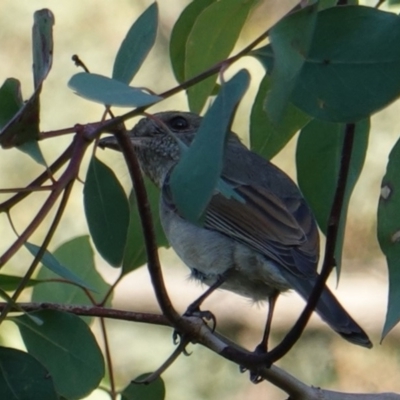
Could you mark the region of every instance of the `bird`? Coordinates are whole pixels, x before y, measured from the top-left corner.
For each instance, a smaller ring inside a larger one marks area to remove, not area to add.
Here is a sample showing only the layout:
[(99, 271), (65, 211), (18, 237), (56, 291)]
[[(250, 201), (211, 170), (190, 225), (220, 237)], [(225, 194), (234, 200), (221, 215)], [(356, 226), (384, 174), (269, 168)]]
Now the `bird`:
[[(195, 113), (179, 111), (164, 111), (141, 119), (128, 134), (135, 149), (141, 169), (161, 190), (159, 209), (161, 223), (171, 246), (191, 271), (191, 276), (210, 287), (206, 295), (195, 305), (194, 309), (217, 287), (228, 290), (257, 302), (269, 301), (270, 305), (263, 340), (257, 348), (266, 348), (275, 301), (280, 293), (293, 290), (307, 301), (318, 278), (317, 268), (319, 256), (319, 234), (315, 218), (299, 189), (292, 179), (274, 164), (247, 148), (235, 133), (229, 131), (226, 142), (223, 159), (223, 166), (220, 180), (229, 185), (240, 198), (224, 195), (216, 189), (205, 210), (202, 226), (189, 221), (182, 216), (174, 203), (170, 185), (170, 177), (182, 154), (182, 143), (188, 147), (193, 141), (203, 119)], [(365, 332), (345, 310), (326, 285), (315, 308), (316, 313), (338, 334), (353, 344), (371, 348), (372, 344)], [(100, 140), (99, 147), (120, 150), (118, 143), (112, 135)]]

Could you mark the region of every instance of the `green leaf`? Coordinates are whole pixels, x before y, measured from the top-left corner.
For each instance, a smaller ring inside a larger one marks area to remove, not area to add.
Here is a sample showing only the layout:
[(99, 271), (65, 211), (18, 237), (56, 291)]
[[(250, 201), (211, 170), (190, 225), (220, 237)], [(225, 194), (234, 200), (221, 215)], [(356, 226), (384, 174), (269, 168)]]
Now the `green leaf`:
[[(11, 78), (7, 78), (3, 84), (0, 89), (0, 130), (10, 121), (23, 105), (23, 100), (21, 94), (21, 88), (20, 83), (17, 79)], [(4, 136), (2, 133), (0, 136), (0, 143), (3, 145)]]
[[(2, 290), (7, 291), (14, 291), (19, 285), (21, 281), (22, 277), (20, 276), (8, 275), (4, 274), (0, 274), (0, 286)], [(36, 285), (42, 282), (40, 279), (29, 279), (25, 287), (31, 287)]]
[[(296, 153), (297, 175), (299, 185), (303, 194), (314, 213), (320, 228), (325, 235), (327, 231), (328, 221), (337, 185), (343, 143), (345, 131), (345, 125), (313, 120), (300, 132)], [(369, 130), (370, 126), (369, 120), (363, 120), (356, 124), (352, 156), (341, 216), (335, 254), (338, 270), (340, 271), (342, 247), (343, 246), (345, 225), (348, 206), (352, 192), (362, 170), (368, 145)]]
[(182, 216), (192, 222), (199, 223), (202, 215), (213, 194), (222, 171), (222, 160), (224, 151), (226, 136), (229, 131), (234, 111), (247, 88), (250, 80), (249, 73), (245, 70), (241, 70), (222, 86), (219, 94), (203, 119), (195, 138), (187, 151), (183, 153), (177, 165), (171, 173), (170, 182), (173, 200)]
[[(54, 273), (60, 277), (65, 279), (90, 290), (94, 291), (95, 290), (91, 287), (82, 279), (63, 265), (55, 258), (53, 254), (46, 250), (41, 260), (44, 266)], [(27, 242), (26, 241), (25, 246), (31, 254), (35, 257), (40, 250), (40, 246)]]
[(272, 28), (269, 35), (274, 53), (274, 67), (272, 73), (271, 89), (265, 104), (266, 110), (274, 123), (279, 123), (282, 119), (297, 81), (307, 57), (312, 40), (316, 22), (317, 10), (317, 3), (313, 4), (287, 16)]
[(153, 3), (145, 11), (134, 23), (127, 34), (120, 47), (115, 60), (113, 69), (112, 78), (125, 83), (129, 84), (139, 69), (150, 50), (153, 46), (156, 38), (158, 18), (158, 8), (157, 3)]
[(39, 164), (42, 165), (47, 168), (47, 164), (42, 153), (39, 145), (37, 141), (29, 141), (27, 142), (20, 144), (22, 145), (17, 146), (18, 150), (19, 150), (28, 155), (35, 161)]
[[(257, 0), (220, 0), (213, 3), (203, 10), (194, 23), (186, 42), (185, 75), (185, 79), (191, 78), (204, 71), (218, 62), (222, 61), (229, 56), (238, 38), (242, 28), (252, 7), (253, 7)], [(191, 111), (200, 113), (203, 108), (208, 97), (214, 88), (217, 76), (216, 75), (204, 80), (188, 89), (188, 98)]]
[(44, 321), (41, 326), (36, 325), (24, 315), (10, 318), (17, 324), (26, 347), (29, 353), (45, 366), (53, 380), (58, 393), (69, 400), (79, 399), (87, 395), (97, 387), (104, 375), (105, 369), (103, 357), (95, 338), (89, 328), (80, 318), (75, 315), (52, 310), (45, 310), (31, 313)]
[(288, 142), (296, 132), (303, 128), (312, 118), (302, 112), (291, 104), (289, 104), (280, 122), (276, 124), (272, 123), (264, 107), (265, 98), (270, 88), (270, 78), (266, 75), (260, 84), (258, 92), (252, 107), (250, 121), (250, 137), (251, 149), (261, 155), (265, 158), (270, 159), (276, 155)]
[(275, 58), (271, 43), (265, 46), (255, 50), (251, 51), (249, 55), (253, 56), (254, 57), (261, 62), (261, 63), (265, 69), (268, 75), (271, 75), (272, 72), (274, 67), (274, 58)]
[(185, 79), (185, 71), (186, 49), (187, 40), (195, 22), (201, 12), (216, 0), (196, 0), (188, 4), (179, 17), (174, 26), (171, 33), (169, 52), (170, 50), (170, 58), (174, 74), (178, 82), (182, 83)]
[(400, 223), (399, 219), (400, 199), (400, 178), (399, 174), (400, 166), (400, 139), (395, 145), (390, 153), (386, 173), (382, 181), (378, 210), (378, 222), (377, 231), (379, 243), (382, 250), (386, 257), (389, 273), (389, 290), (387, 314), (382, 334), (382, 340), (400, 320), (400, 244)]
[[(124, 275), (132, 271), (138, 267), (146, 263), (147, 259), (144, 240), (135, 196), (133, 192), (132, 192), (129, 199), (130, 207), (130, 218), (128, 231), (128, 235), (125, 247), (122, 268)], [(159, 202), (160, 194), (159, 189), (146, 177), (145, 182), (147, 195), (152, 213), (155, 233), (158, 247), (169, 247), (169, 244), (166, 238), (161, 224), (158, 209), (159, 211)]]
[(47, 76), (52, 66), (53, 50), (53, 40), (52, 31), (54, 23), (55, 23), (54, 16), (49, 9), (42, 9), (34, 13), (34, 24), (32, 32), (33, 54), (33, 64), (34, 86), (36, 90), (39, 87)]
[[(165, 397), (165, 386), (164, 382), (160, 376), (156, 380), (149, 384), (141, 384), (131, 383), (125, 388), (121, 394), (122, 396), (122, 400), (142, 400), (146, 399), (157, 400), (163, 400)], [(139, 381), (144, 379), (151, 374), (147, 373), (139, 376), (134, 379), (135, 381)]]
[[(39, 130), (40, 108), (40, 103), (39, 98), (41, 90), (37, 89), (27, 102), (26, 101), (20, 109), (3, 125), (0, 134), (0, 142), (3, 148), (10, 148), (15, 146), (19, 146), (28, 141), (38, 140), (40, 129)], [(15, 110), (15, 102), (13, 107)]]
[(53, 380), (51, 376), (42, 364), (33, 356), (25, 352), (15, 349), (4, 347), (0, 347), (0, 398), (6, 400), (58, 400), (59, 396), (55, 390)]
[(293, 103), (305, 112), (317, 118), (337, 122), (353, 122), (364, 118), (388, 105), (400, 96), (400, 76), (398, 72), (400, 68), (400, 17), (394, 14), (382, 11), (369, 7), (358, 6), (331, 7), (319, 13), (309, 54), (302, 69), (292, 96)]
[(96, 74), (91, 74), (84, 72), (73, 75), (67, 85), (79, 95), (89, 100), (106, 105), (110, 105), (122, 107), (137, 107), (150, 105), (162, 100), (162, 98), (158, 96), (148, 94), (142, 90), (128, 86), (128, 85), (117, 80), (108, 78), (104, 76)]
[(129, 204), (127, 198), (123, 189), (112, 170), (98, 159), (93, 157), (89, 166), (84, 187), (84, 207), (87, 221), (90, 233), (96, 248), (104, 259), (111, 265), (116, 267), (120, 266), (123, 258), (124, 248), (126, 242), (129, 219)]
[[(71, 272), (78, 274), (83, 278), (85, 282), (95, 289), (95, 293), (91, 293), (96, 302), (101, 302), (110, 287), (96, 270), (93, 251), (88, 236), (84, 235), (70, 240), (58, 247), (53, 253), (54, 257)], [(84, 304), (91, 305), (92, 303), (82, 289), (76, 286), (63, 283), (53, 282), (46, 282), (35, 287), (32, 294), (32, 301), (37, 302), (52, 302), (64, 304)], [(41, 268), (37, 276), (40, 281), (45, 281), (59, 277), (46, 268)]]

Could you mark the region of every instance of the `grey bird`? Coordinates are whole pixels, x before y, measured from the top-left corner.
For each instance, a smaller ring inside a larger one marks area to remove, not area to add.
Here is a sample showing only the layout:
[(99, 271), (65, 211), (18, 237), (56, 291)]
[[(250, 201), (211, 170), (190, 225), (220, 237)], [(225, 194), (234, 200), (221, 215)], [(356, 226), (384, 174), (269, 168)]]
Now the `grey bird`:
[[(193, 277), (212, 287), (218, 286), (257, 301), (270, 300), (270, 312), (263, 341), (267, 339), (273, 306), (279, 293), (293, 288), (307, 301), (318, 277), (316, 270), (319, 256), (319, 235), (314, 216), (296, 185), (285, 173), (268, 161), (245, 147), (235, 133), (229, 133), (224, 155), (223, 170), (220, 178), (231, 186), (245, 202), (232, 197), (228, 198), (216, 191), (206, 209), (203, 226), (198, 226), (182, 218), (173, 202), (169, 185), (170, 173), (179, 160), (181, 152), (176, 137), (187, 145), (192, 142), (203, 118), (194, 113), (171, 111), (156, 114), (151, 118), (141, 119), (130, 133), (142, 171), (161, 189), (160, 214), (162, 226), (171, 245), (182, 260), (190, 269)], [(328, 325), (345, 339), (355, 344), (370, 348), (372, 344), (366, 334), (341, 305), (329, 289), (325, 287), (315, 310)], [(114, 136), (100, 140), (100, 146), (120, 150)]]

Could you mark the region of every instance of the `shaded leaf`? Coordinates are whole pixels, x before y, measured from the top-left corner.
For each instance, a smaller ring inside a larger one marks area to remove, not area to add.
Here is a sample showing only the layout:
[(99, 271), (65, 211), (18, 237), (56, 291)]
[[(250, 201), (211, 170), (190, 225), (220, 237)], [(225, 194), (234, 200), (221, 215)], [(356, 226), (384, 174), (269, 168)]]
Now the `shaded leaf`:
[[(297, 175), (299, 185), (302, 192), (313, 211), (322, 232), (326, 234), (330, 214), (337, 185), (343, 143), (345, 131), (345, 125), (313, 120), (300, 132), (296, 153)], [(348, 206), (352, 192), (362, 170), (368, 145), (369, 130), (370, 126), (369, 120), (363, 120), (356, 124), (352, 157), (341, 216), (335, 254), (338, 270), (340, 271), (342, 249), (344, 238), (344, 232)]]
[(158, 18), (158, 8), (157, 3), (152, 3), (134, 23), (127, 34), (120, 47), (115, 60), (113, 69), (112, 78), (125, 83), (129, 84), (136, 73), (139, 69), (146, 57), (148, 53), (153, 46), (156, 38)]
[(52, 310), (46, 310), (30, 313), (40, 318), (44, 322), (40, 327), (34, 324), (25, 315), (9, 318), (17, 324), (28, 352), (44, 365), (49, 372), (58, 393), (69, 400), (79, 399), (87, 395), (97, 387), (104, 375), (105, 369), (103, 357), (99, 347), (90, 329), (80, 318), (75, 315)]
[(150, 105), (162, 100), (162, 98), (158, 96), (148, 94), (142, 90), (131, 87), (126, 84), (114, 79), (108, 78), (104, 76), (96, 74), (83, 72), (73, 75), (67, 85), (79, 95), (89, 100), (106, 105), (110, 105), (122, 107), (136, 107)]
[(45, 166), (47, 169), (47, 164), (42, 153), (39, 145), (37, 141), (30, 141), (23, 143), (17, 147), (19, 151), (20, 150), (28, 155), (35, 161), (39, 164)]
[[(90, 290), (94, 291), (94, 289), (90, 286), (82, 279), (63, 265), (55, 258), (53, 254), (46, 250), (41, 260), (44, 266), (54, 273), (58, 276)], [(34, 257), (38, 254), (40, 250), (40, 246), (27, 242), (26, 241), (25, 246), (28, 250)]]
[(216, 0), (197, 0), (190, 2), (180, 15), (173, 28), (171, 34), (169, 52), (170, 50), (170, 58), (174, 74), (178, 82), (182, 83), (185, 79), (185, 71), (186, 49), (187, 40), (195, 22), (201, 12)]
[(15, 349), (4, 347), (0, 347), (0, 398), (6, 400), (58, 400), (59, 396), (55, 390), (52, 378), (42, 364), (33, 356), (25, 352)]
[[(96, 302), (101, 302), (108, 291), (110, 287), (103, 279), (95, 268), (94, 255), (88, 236), (85, 235), (69, 240), (57, 248), (53, 253), (54, 257), (71, 272), (79, 274), (90, 287), (94, 288), (96, 292), (91, 294)], [(78, 304), (91, 305), (92, 303), (82, 289), (76, 286), (63, 283), (53, 282), (46, 282), (35, 287), (32, 294), (32, 301), (37, 302), (52, 302), (64, 304)], [(37, 278), (42, 281), (59, 277), (49, 270), (42, 267), (38, 273)], [(110, 306), (111, 298), (108, 302)]]
[(270, 159), (273, 157), (284, 147), (297, 131), (304, 127), (312, 118), (305, 114), (290, 103), (285, 112), (281, 121), (277, 124), (273, 124), (264, 108), (264, 104), (266, 96), (270, 88), (270, 78), (266, 75), (260, 84), (258, 92), (252, 107), (250, 121), (250, 137), (251, 149), (261, 155), (265, 158)]
[[(17, 276), (4, 274), (0, 274), (0, 288), (4, 290), (5, 291), (13, 291), (17, 288), (20, 283), (22, 278), (21, 276)], [(25, 287), (31, 287), (36, 285), (42, 282), (40, 279), (29, 279)]]
[(39, 87), (47, 76), (52, 66), (53, 52), (53, 40), (52, 31), (54, 23), (55, 23), (54, 16), (49, 9), (42, 9), (34, 13), (34, 24), (32, 32), (33, 69), (34, 81), (34, 86), (36, 90)]
[[(12, 78), (7, 78), (3, 84), (0, 89), (0, 129), (2, 129), (13, 117), (19, 110), (23, 105), (23, 99), (22, 99), (20, 82), (16, 79)], [(3, 146), (4, 135), (0, 133), (0, 142)]]
[(39, 98), (40, 90), (36, 90), (30, 98), (13, 116), (2, 128), (0, 135), (0, 142), (3, 148), (10, 148), (15, 146), (19, 146), (28, 141), (37, 140), (39, 136), (39, 128), (40, 106)]
[[(160, 376), (155, 381), (149, 384), (141, 384), (131, 383), (125, 388), (121, 394), (122, 398), (121, 400), (142, 400), (146, 399), (157, 400), (163, 400), (165, 397), (165, 386), (164, 382)], [(146, 373), (139, 376), (133, 379), (139, 381), (144, 379), (151, 374)]]
[(400, 96), (400, 76), (398, 72), (400, 68), (400, 18), (395, 14), (382, 11), (369, 7), (358, 6), (331, 7), (319, 13), (309, 55), (303, 67), (292, 97), (293, 103), (307, 113), (317, 118), (337, 122), (352, 122), (365, 118), (384, 107)]
[(113, 266), (117, 267), (121, 265), (127, 236), (127, 232), (129, 221), (129, 204), (124, 191), (113, 171), (98, 159), (93, 157), (90, 163), (86, 178), (83, 192), (85, 213), (90, 233), (96, 248), (104, 259)]
[(216, 187), (222, 171), (222, 160), (224, 151), (226, 135), (229, 131), (234, 111), (247, 88), (250, 80), (249, 73), (245, 70), (241, 70), (222, 86), (219, 94), (203, 119), (195, 138), (187, 151), (183, 153), (177, 165), (171, 173), (170, 182), (173, 200), (182, 216), (192, 222), (198, 223)]
[[(250, 11), (256, 2), (256, 0), (220, 0), (213, 3), (207, 7), (199, 14), (194, 23), (186, 42), (185, 75), (185, 79), (190, 78), (204, 71), (216, 63), (223, 60), (228, 57), (232, 50)], [(217, 76), (214, 76), (204, 80), (188, 89), (188, 98), (191, 111), (199, 113), (203, 108), (208, 97), (214, 88)]]
[(289, 103), (291, 96), (308, 54), (313, 37), (317, 13), (317, 3), (315, 3), (285, 17), (272, 28), (269, 35), (274, 53), (274, 66), (271, 77), (271, 89), (266, 99), (265, 107), (271, 120), (275, 123), (281, 122), (284, 113)]
[(379, 243), (382, 250), (386, 257), (389, 273), (389, 290), (387, 314), (382, 334), (382, 340), (389, 332), (400, 320), (400, 244), (400, 220), (399, 216), (400, 202), (400, 179), (399, 175), (400, 165), (400, 139), (393, 148), (389, 156), (386, 173), (382, 181), (378, 210), (378, 222), (377, 231)]
[[(130, 207), (130, 219), (128, 231), (128, 235), (125, 247), (122, 265), (123, 274), (125, 275), (140, 266), (146, 263), (147, 259), (144, 240), (139, 216), (134, 193), (132, 192), (129, 199)], [(145, 182), (147, 195), (152, 213), (155, 233), (158, 247), (169, 247), (169, 244), (166, 238), (160, 221), (159, 212), (159, 206), (160, 190), (146, 177)]]

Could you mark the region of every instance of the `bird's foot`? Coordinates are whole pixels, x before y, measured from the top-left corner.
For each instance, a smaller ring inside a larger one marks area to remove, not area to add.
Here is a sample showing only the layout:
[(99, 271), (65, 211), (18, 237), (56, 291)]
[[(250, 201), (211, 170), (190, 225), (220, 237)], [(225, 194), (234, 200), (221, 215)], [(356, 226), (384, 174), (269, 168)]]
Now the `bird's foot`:
[[(250, 380), (252, 383), (257, 384), (263, 381), (264, 379), (259, 372), (257, 367), (257, 369), (255, 369), (249, 370)], [(267, 352), (264, 345), (260, 343), (255, 349), (253, 353), (259, 355), (263, 355), (267, 354)], [(243, 366), (239, 366), (241, 374), (245, 372), (249, 369)]]

